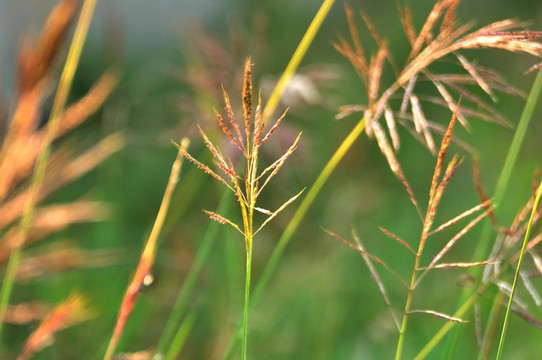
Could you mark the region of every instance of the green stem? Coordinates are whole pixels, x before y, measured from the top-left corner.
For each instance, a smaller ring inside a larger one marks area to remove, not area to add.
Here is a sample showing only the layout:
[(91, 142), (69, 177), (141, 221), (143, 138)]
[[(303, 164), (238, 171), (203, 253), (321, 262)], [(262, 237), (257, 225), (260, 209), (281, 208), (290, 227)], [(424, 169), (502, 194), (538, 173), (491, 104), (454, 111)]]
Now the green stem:
[(404, 341), (408, 320), (410, 310), (413, 296), (413, 293), (417, 278), (417, 269), (418, 269), (421, 256), (421, 252), (419, 251), (416, 256), (415, 263), (411, 279), (411, 283), (409, 287), (407, 298), (406, 302), (401, 326), (397, 346), (395, 360), (400, 360), (402, 356), (402, 353)]
[(247, 239), (246, 269), (245, 292), (244, 310), (243, 317), (243, 325), (242, 356), (242, 360), (246, 360), (247, 346), (248, 320), (249, 307), (250, 287), (251, 264), (252, 254), (252, 238)]
[(523, 243), (514, 278), (506, 312), (502, 331), (496, 358), (498, 360), (501, 358), (502, 350), (507, 329), (509, 320), (510, 311), (517, 284), (518, 279), (521, 266), (523, 260), (531, 230), (533, 223), (534, 217), (536, 213), (539, 201), (542, 194), (542, 182), (540, 182), (533, 207), (531, 213)]

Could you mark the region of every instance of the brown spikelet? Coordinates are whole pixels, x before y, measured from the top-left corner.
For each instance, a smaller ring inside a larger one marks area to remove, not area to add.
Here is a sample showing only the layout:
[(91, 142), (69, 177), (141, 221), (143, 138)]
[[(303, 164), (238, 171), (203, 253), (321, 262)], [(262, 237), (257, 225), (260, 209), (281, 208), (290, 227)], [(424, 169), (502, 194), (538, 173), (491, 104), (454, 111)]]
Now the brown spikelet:
[(258, 95), (258, 104), (255, 111), (254, 129), (253, 144), (255, 145), (255, 149), (261, 145), (261, 139), (263, 132), (263, 131), (265, 125), (263, 121), (261, 105), (261, 90)]
[(526, 69), (525, 74), (535, 71), (536, 71), (542, 68), (542, 62), (540, 62), (532, 66), (527, 70)]
[(440, 251), (432, 260), (430, 264), (429, 264), (427, 268), (432, 268), (457, 242), (461, 238), (466, 234), (486, 216), (486, 213), (481, 214), (470, 222), (446, 243), (446, 244)]
[(31, 90), (41, 82), (48, 73), (57, 54), (60, 46), (71, 22), (72, 22), (80, 0), (64, 0), (58, 4), (56, 8), (51, 13), (43, 29), (39, 40), (34, 47), (24, 45), (19, 58), (17, 80), (18, 78), (18, 89), (19, 93), (24, 93)]
[(243, 88), (243, 96), (242, 94), (243, 102), (244, 119), (245, 127), (245, 131), (247, 139), (250, 137), (251, 132), (250, 128), (251, 122), (252, 96), (252, 82), (251, 78), (252, 68), (251, 59), (252, 58), (248, 57), (245, 63), (244, 77)]
[(404, 7), (398, 6), (398, 12), (400, 20), (408, 40), (412, 47), (416, 39), (416, 35), (413, 24), (412, 19), (410, 8), (406, 3)]
[[(239, 126), (235, 118), (230, 99), (228, 94), (222, 86), (222, 91), (225, 104), (225, 108), (227, 116), (237, 136), (237, 140), (239, 141), (240, 145), (244, 147), (243, 137), (240, 130)], [(230, 134), (226, 133), (234, 143), (235, 138)], [(224, 132), (224, 127), (228, 128), (225, 124), (221, 123), (221, 126)]]
[(213, 144), (198, 124), (198, 129), (208, 149), (209, 149), (213, 156), (219, 163), (227, 166), (227, 164), (224, 159), (222, 155), (218, 150)]
[(438, 155), (432, 181), (429, 196), (431, 202), (434, 197), (441, 171), (444, 159), (448, 149), (451, 142), (452, 134), (459, 106), (456, 106), (456, 110), (453, 115), (442, 141)]
[(141, 290), (149, 276), (154, 262), (157, 246), (157, 241), (167, 214), (173, 193), (180, 177), (181, 167), (184, 158), (187, 158), (187, 148), (191, 142), (185, 137), (178, 146), (177, 155), (173, 163), (167, 185), (150, 234), (146, 242), (138, 263), (137, 268), (133, 277), (126, 289), (118, 312), (116, 321), (112, 335), (104, 358), (109, 359), (111, 358), (134, 308)]
[(219, 113), (214, 109), (213, 108), (214, 111), (220, 126), (223, 133), (227, 135), (231, 142), (233, 144), (240, 150), (244, 153), (244, 146), (238, 142), (236, 138), (235, 138)]
[(430, 13), (427, 17), (425, 22), (420, 32), (416, 38), (413, 44), (411, 52), (408, 58), (412, 58), (417, 55), (422, 47), (424, 42), (428, 39), (433, 28), (436, 22), (442, 13), (449, 5), (450, 1), (448, 0), (439, 0), (434, 6)]
[(54, 334), (59, 331), (65, 328), (80, 322), (88, 320), (92, 316), (92, 312), (88, 308), (86, 299), (79, 295), (73, 294), (66, 300), (55, 308), (44, 318), (36, 330), (30, 336), (27, 340), (21, 352), (16, 360), (24, 360), (28, 359), (34, 354), (52, 343)]
[(377, 55), (371, 59), (369, 69), (368, 97), (369, 104), (371, 104), (377, 99), (378, 93), (380, 86), (380, 81), (383, 70), (384, 62), (388, 54), (386, 48), (381, 47), (377, 53)]
[(456, 24), (456, 10), (461, 0), (455, 0), (450, 2), (447, 10), (443, 18), (439, 34), (440, 37), (448, 36), (452, 31)]
[(389, 231), (384, 228), (380, 227), (378, 228), (386, 235), (392, 239), (396, 241), (405, 247), (414, 254), (416, 254), (416, 253), (412, 247), (405, 241)]
[(226, 224), (226, 219), (220, 215), (216, 213), (204, 210), (203, 211), (209, 215), (211, 219), (216, 221), (220, 223), (221, 224)]
[(437, 207), (443, 194), (446, 187), (451, 179), (454, 175), (457, 170), (462, 163), (464, 159), (463, 157), (459, 158), (455, 154), (448, 164), (442, 179), (436, 188), (432, 202), (431, 206)]
[(354, 13), (350, 7), (345, 3), (345, 10), (347, 17), (348, 24), (350, 32), (353, 42), (355, 50), (355, 54), (349, 51), (350, 47), (344, 40), (342, 49), (346, 52), (351, 54), (350, 59), (355, 68), (358, 69), (361, 76), (365, 83), (367, 83), (367, 78), (369, 74), (369, 68), (367, 64), (365, 56), (364, 49), (360, 40), (358, 32), (355, 24), (354, 17)]
[[(430, 264), (425, 268), (423, 273), (419, 277), (416, 282), (415, 287), (418, 285), (428, 272), (457, 242), (457, 241), (463, 237), (476, 225), (486, 216), (486, 212), (474, 219), (470, 222), (446, 243), (446, 244), (432, 260)], [(435, 231), (431, 233), (438, 232)]]
[(231, 189), (230, 185), (219, 175), (217, 174), (207, 166), (197, 160), (190, 155), (189, 153), (185, 152), (184, 155), (186, 159), (197, 166), (197, 167), (221, 182), (229, 188)]
[(281, 116), (275, 123), (264, 137), (257, 145), (258, 146), (260, 146), (266, 142), (271, 136), (278, 127), (287, 113), (289, 109), (287, 108), (283, 113)]

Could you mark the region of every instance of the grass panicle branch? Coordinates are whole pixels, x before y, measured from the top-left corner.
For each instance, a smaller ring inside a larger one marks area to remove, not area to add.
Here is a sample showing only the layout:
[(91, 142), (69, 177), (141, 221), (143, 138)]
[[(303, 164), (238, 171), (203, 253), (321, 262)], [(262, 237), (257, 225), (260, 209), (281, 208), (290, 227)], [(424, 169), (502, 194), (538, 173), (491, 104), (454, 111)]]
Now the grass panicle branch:
[[(443, 100), (429, 102), (440, 103), (454, 112), (452, 123), (445, 135), (439, 153), (429, 195), (429, 202), (415, 262), (411, 285), (407, 298), (402, 326), (398, 343), (396, 358), (401, 358), (405, 330), (412, 299), (412, 293), (417, 283), (417, 271), (427, 237), (430, 235), (434, 217), (445, 187), (459, 165), (462, 161), (454, 157), (446, 168), (444, 176), (440, 181), (440, 173), (443, 168), (443, 159), (451, 140), (451, 130), (456, 117), (463, 126), (468, 127), (465, 115), (472, 111), (463, 103), (458, 103), (451, 94), (452, 90), (486, 111), (492, 109), (464, 86), (465, 83), (451, 77), (444, 83), (428, 70), (430, 65), (452, 54), (459, 60), (459, 66), (467, 72), (465, 78), (488, 94), (493, 101), (496, 97), (495, 91), (510, 88), (507, 84), (502, 88), (491, 73), (475, 66), (459, 53), (463, 50), (477, 48), (494, 48), (514, 52), (521, 52), (530, 54), (540, 58), (542, 46), (538, 41), (542, 38), (542, 32), (517, 30), (524, 25), (516, 20), (500, 21), (470, 32), (471, 25), (456, 26), (455, 12), (460, 0), (441, 0), (436, 3), (426, 19), (420, 31), (416, 31), (412, 21), (410, 9), (406, 6), (400, 9), (400, 19), (412, 47), (411, 52), (402, 70), (397, 71), (397, 79), (387, 89), (383, 90), (376, 97), (374, 89), (381, 88), (370, 81), (376, 70), (368, 66), (367, 55), (362, 45), (354, 23), (352, 10), (347, 7), (346, 12), (352, 40), (352, 44), (341, 38), (334, 48), (347, 57), (365, 85), (367, 93), (368, 104), (364, 106), (349, 106), (337, 116), (343, 117), (357, 108), (364, 112), (368, 135), (374, 135), (381, 150), (385, 156), (393, 173), (400, 177), (415, 205), (415, 198), (394, 155), (399, 143), (396, 133), (395, 119), (389, 101), (398, 90), (405, 89), (400, 113), (405, 114), (410, 106), (409, 120), (413, 126), (418, 139), (434, 152), (434, 147), (431, 131), (430, 122), (426, 119), (420, 99), (425, 97), (416, 94), (416, 84), (423, 75), (433, 83)], [(377, 40), (378, 49), (373, 60), (379, 56), (387, 57), (392, 64), (387, 47), (382, 41)], [(390, 145), (378, 121), (383, 114), (394, 146)], [(376, 76), (380, 82), (383, 62), (379, 62)], [(488, 113), (488, 118), (503, 118), (500, 114), (496, 116)], [(441, 27), (436, 31), (436, 25), (441, 19)], [(484, 262), (476, 259), (470, 265)], [(375, 30), (372, 26), (370, 30), (374, 37)]]

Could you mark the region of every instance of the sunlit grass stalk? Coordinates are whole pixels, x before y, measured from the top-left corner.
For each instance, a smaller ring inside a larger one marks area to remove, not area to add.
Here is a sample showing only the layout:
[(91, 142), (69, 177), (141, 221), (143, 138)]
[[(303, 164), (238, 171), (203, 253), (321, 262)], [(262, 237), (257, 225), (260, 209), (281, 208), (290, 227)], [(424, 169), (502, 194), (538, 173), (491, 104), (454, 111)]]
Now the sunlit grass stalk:
[(265, 107), (263, 116), (264, 122), (273, 114), (283, 94), (287, 87), (289, 82), (299, 66), (315, 36), (329, 12), (335, 1), (336, 0), (324, 0), (321, 6), (312, 21), (295, 51), (286, 68), (274, 89)]
[(125, 293), (121, 305), (113, 333), (104, 356), (104, 360), (110, 360), (112, 357), (131, 313), (134, 307), (138, 296), (146, 278), (150, 273), (154, 260), (156, 252), (158, 238), (167, 214), (172, 195), (179, 179), (182, 162), (184, 155), (189, 144), (189, 139), (182, 139), (176, 159), (173, 164), (171, 172), (159, 210), (152, 229), (143, 251), (134, 276)]
[[(542, 89), (542, 71), (539, 71), (536, 77), (530, 92), (512, 141), (503, 167), (498, 179), (494, 196), (495, 212), (498, 215), (500, 207), (503, 201), (511, 175), (517, 159), (517, 157), (537, 103)], [(490, 221), (486, 221), (482, 230), (479, 242), (472, 259), (474, 261), (486, 258), (488, 254), (494, 229)], [(455, 327), (450, 335), (447, 343), (444, 349), (443, 358), (447, 360), (453, 359), (458, 342), (461, 335), (461, 327)], [(473, 289), (465, 288), (462, 293), (460, 299), (460, 303), (464, 303), (473, 294)], [(473, 268), (471, 271), (476, 280), (480, 281), (482, 268)], [(490, 340), (483, 339), (484, 343)]]
[(503, 346), (505, 338), (508, 325), (510, 312), (516, 288), (520, 270), (526, 249), (532, 226), (534, 218), (538, 208), (538, 204), (542, 193), (542, 182), (538, 185), (538, 189), (529, 220), (521, 251), (516, 270), (508, 303), (506, 310), (503, 326), (500, 339), (496, 357), (496, 360), (498, 360), (501, 358)]
[(68, 96), (87, 35), (89, 26), (93, 16), (97, 0), (85, 0), (82, 7), (81, 11), (60, 79), (47, 125), (47, 128), (35, 166), (30, 185), (30, 195), (18, 225), (18, 240), (10, 255), (0, 294), (0, 338), (1, 338), (4, 321), (15, 278), (21, 259), (21, 253), (27, 238), (38, 195), (45, 176), (46, 166), (51, 154), (51, 144), (58, 129), (62, 114), (64, 111)]

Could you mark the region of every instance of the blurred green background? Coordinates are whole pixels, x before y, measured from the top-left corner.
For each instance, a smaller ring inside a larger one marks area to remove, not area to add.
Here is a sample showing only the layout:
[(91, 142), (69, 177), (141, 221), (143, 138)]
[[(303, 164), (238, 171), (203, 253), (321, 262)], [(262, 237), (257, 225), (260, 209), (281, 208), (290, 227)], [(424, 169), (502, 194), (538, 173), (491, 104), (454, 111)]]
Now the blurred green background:
[[(108, 134), (121, 130), (128, 134), (129, 144), (89, 175), (54, 194), (47, 202), (72, 199), (88, 192), (111, 205), (111, 215), (106, 222), (74, 226), (48, 239), (47, 243), (67, 238), (84, 249), (117, 248), (122, 250), (114, 266), (57, 273), (16, 284), (12, 303), (37, 299), (53, 305), (77, 290), (89, 298), (96, 317), (57, 334), (53, 345), (37, 355), (37, 359), (100, 359), (111, 333), (123, 293), (137, 265), (142, 247), (157, 212), (176, 151), (170, 140), (188, 136), (193, 141), (189, 151), (198, 159), (210, 159), (196, 130), (198, 123), (215, 138), (219, 137), (211, 108), (223, 109), (219, 85), (223, 84), (237, 108), (239, 104), (242, 68), (246, 56), (253, 56), (255, 89), (262, 87), (264, 102), (274, 81), (279, 77), (320, 4), (315, 0), (223, 1), (119, 1), (100, 1), (72, 92), (74, 98), (83, 94), (110, 64), (120, 64), (124, 77), (103, 108), (65, 140), (84, 149)], [(248, 353), (251, 359), (392, 359), (398, 336), (388, 310), (360, 255), (323, 232), (324, 227), (352, 241), (351, 232), (355, 228), (366, 248), (408, 278), (414, 257), (379, 231), (380, 225), (414, 245), (421, 231), (419, 218), (400, 182), (393, 175), (374, 141), (363, 134), (330, 178), (289, 245), (275, 273), (250, 318)], [(273, 209), (304, 187), (309, 187), (358, 118), (358, 114), (334, 121), (339, 105), (366, 103), (364, 88), (348, 61), (332, 48), (339, 35), (349, 38), (342, 1), (336, 2), (300, 67), (317, 93), (307, 102), (288, 93), (284, 102), (291, 108), (280, 130), (261, 156), (269, 163), (282, 154), (299, 131), (304, 131), (299, 148), (261, 198), (261, 206)], [(134, 352), (155, 347), (211, 220), (200, 209), (216, 209), (225, 189), (190, 163), (185, 165), (161, 239), (154, 269), (155, 282), (142, 293), (119, 346), (119, 351)], [(184, 359), (221, 359), (242, 315), (244, 283), (244, 243), (237, 233), (225, 226), (220, 228), (188, 304), (197, 317), (180, 357)], [(14, 61), (20, 33), (37, 34), (55, 0), (0, 1), (0, 58), (2, 86), (7, 112), (12, 94)], [(474, 119), (470, 133), (458, 128), (456, 135), (478, 150), (486, 190), (492, 194), (514, 130)], [(540, 164), (542, 123), (537, 109), (521, 151), (499, 220), (505, 226), (530, 196), (533, 173)], [(542, 4), (538, 1), (464, 1), (457, 10), (460, 23), (474, 21), (477, 26), (510, 17), (531, 21), (530, 29), (542, 29)], [(405, 130), (400, 128), (401, 149), (397, 156), (420, 202), (425, 209), (435, 158)], [(350, 1), (351, 8), (365, 12), (388, 41), (394, 57), (401, 63), (410, 49), (399, 23), (395, 1)], [(444, 270), (428, 275), (417, 292), (416, 307), (453, 313), (461, 290), (455, 283), (465, 270)], [(522, 75), (536, 60), (530, 57), (491, 50), (465, 52), (466, 57), (500, 72), (505, 80), (528, 93), (535, 74)], [(441, 223), (479, 202), (472, 180), (472, 160), (469, 154), (446, 192), (436, 223)], [(513, 316), (504, 353), (508, 359), (542, 358), (539, 330)], [(296, 208), (296, 203), (259, 234), (254, 243), (253, 278), (256, 282), (283, 229)], [(411, 318), (405, 346), (405, 358), (415, 355), (444, 321), (421, 313)], [(525, 100), (500, 93), (495, 107), (516, 125)], [(378, 268), (398, 314), (403, 311), (406, 289), (382, 268)], [(448, 257), (449, 261), (468, 261), (477, 241), (480, 226), (464, 238)], [(4, 339), (14, 354), (36, 325), (18, 326), (8, 326)], [(467, 326), (457, 358), (468, 359), (476, 352), (476, 338), (472, 321)], [(412, 1), (414, 19), (419, 28), (434, 1)], [(459, 226), (430, 240), (426, 252), (435, 253)], [(438, 108), (428, 108), (427, 117), (446, 125), (451, 114)], [(357, 17), (363, 43), (371, 50), (375, 45)], [(240, 219), (234, 203), (226, 215)], [(441, 358), (438, 348), (429, 358)], [(542, 315), (540, 309), (532, 308), (533, 314)], [(455, 145), (451, 151), (465, 153)]]

